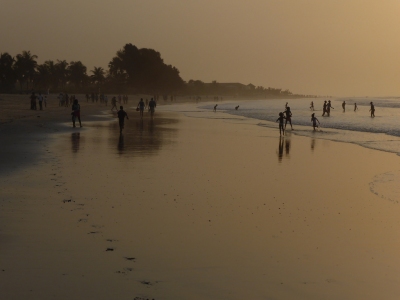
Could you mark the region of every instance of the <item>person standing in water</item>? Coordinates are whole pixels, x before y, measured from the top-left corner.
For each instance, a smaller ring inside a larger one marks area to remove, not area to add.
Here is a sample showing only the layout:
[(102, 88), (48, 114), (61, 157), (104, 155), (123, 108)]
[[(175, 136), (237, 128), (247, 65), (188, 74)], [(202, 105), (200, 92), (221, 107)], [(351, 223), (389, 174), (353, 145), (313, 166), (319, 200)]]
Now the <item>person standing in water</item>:
[(124, 124), (125, 116), (128, 120), (129, 118), (127, 114), (123, 109), (123, 106), (120, 106), (120, 109), (117, 114), (118, 116), (119, 121), (120, 133), (121, 135), (123, 128), (124, 130)]
[(313, 101), (311, 101), (310, 108), (311, 111), (314, 111), (314, 105)]
[(330, 110), (331, 108), (334, 109), (331, 104), (331, 102), (329, 99), (326, 107), (327, 116), (330, 117)]
[(357, 104), (355, 102), (354, 105), (354, 111), (358, 110)]
[(322, 116), (325, 116), (326, 111), (327, 107), (327, 102), (325, 99), (323, 106), (323, 112)]
[(138, 108), (140, 113), (140, 117), (143, 118), (143, 114), (145, 106), (145, 104), (143, 100), (143, 98), (141, 98), (139, 103), (138, 104), (137, 108)]
[(343, 112), (345, 112), (345, 109), (346, 103), (344, 100), (342, 104)]
[(375, 113), (374, 115), (375, 110), (373, 102), (370, 102), (370, 107), (371, 107), (369, 111), (371, 112), (371, 117), (375, 117)]
[(315, 117), (315, 113), (314, 112), (311, 116), (311, 120), (313, 123), (313, 128), (315, 132), (317, 126), (318, 129), (317, 121), (319, 125), (320, 124), (319, 120)]
[(112, 106), (111, 111), (113, 111), (114, 107), (117, 111), (118, 110), (116, 104), (117, 104), (117, 100), (115, 96), (111, 99), (111, 104)]
[(292, 114), (290, 110), (290, 107), (287, 106), (285, 112), (284, 112), (286, 116), (285, 117), (286, 121), (285, 122), (285, 128), (286, 130), (286, 126), (289, 121), (292, 131), (293, 129), (291, 120)]
[(81, 128), (82, 126), (80, 116), (80, 106), (77, 99), (75, 99), (72, 105), (72, 114), (71, 112), (72, 117), (73, 127), (77, 127), (75, 125), (75, 121), (77, 117), (80, 125)]
[(152, 118), (154, 115), (156, 105), (156, 103), (152, 97), (150, 101), (148, 104), (149, 110)]
[(280, 136), (284, 135), (284, 120), (285, 118), (283, 113), (281, 112), (280, 111), (278, 119), (275, 121), (278, 122), (279, 120), (279, 126)]

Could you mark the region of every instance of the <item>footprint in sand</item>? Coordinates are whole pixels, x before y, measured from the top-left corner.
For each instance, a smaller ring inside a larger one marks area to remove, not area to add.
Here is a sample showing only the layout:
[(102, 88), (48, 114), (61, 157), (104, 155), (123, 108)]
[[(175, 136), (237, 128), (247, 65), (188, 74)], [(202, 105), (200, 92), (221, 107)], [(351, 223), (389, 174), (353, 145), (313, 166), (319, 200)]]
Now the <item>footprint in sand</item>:
[(398, 184), (400, 181), (400, 170), (398, 171), (392, 171), (377, 175), (373, 179), (373, 181), (369, 183), (370, 189), (371, 192), (383, 199), (390, 201), (394, 203), (399, 203), (400, 185)]

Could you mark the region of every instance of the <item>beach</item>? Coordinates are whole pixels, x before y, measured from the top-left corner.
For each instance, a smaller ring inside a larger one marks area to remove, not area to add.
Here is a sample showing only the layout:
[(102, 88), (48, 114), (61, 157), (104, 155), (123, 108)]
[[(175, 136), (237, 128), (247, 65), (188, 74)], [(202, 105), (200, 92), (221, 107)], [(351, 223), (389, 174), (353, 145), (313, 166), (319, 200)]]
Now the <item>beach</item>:
[(400, 157), (396, 154), (366, 148), (352, 143), (336, 142), (311, 136), (297, 136), (289, 132), (281, 139), (277, 128), (259, 126), (259, 120), (199, 108), (194, 104), (157, 105), (154, 121), (146, 112), (143, 121), (135, 110), (136, 102), (132, 100), (126, 108), (129, 117), (121, 137), (115, 116), (104, 106), (82, 102), (82, 128), (72, 128), (68, 109), (61, 108), (53, 101), (44, 112), (29, 111), (28, 97), (0, 95), (2, 106), (0, 132), (2, 168), (0, 186), (0, 299), (172, 299), (397, 299), (400, 292), (400, 262), (397, 258), (400, 248), (400, 210), (397, 189), (400, 166)]

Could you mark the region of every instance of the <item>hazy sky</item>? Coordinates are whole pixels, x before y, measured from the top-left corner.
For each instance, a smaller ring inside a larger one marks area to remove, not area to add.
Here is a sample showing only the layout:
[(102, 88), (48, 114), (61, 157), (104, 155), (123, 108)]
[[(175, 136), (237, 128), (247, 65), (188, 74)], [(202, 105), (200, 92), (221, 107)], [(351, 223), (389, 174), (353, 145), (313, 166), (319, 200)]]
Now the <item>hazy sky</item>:
[(68, 61), (81, 60), (91, 71), (95, 65), (106, 68), (114, 54), (128, 42), (140, 48), (152, 48), (160, 52), (165, 62), (178, 67), (184, 80), (197, 79), (204, 81), (235, 82), (287, 89), (297, 93), (344, 96), (400, 96), (400, 0), (144, 0), (34, 0), (0, 0), (0, 52), (8, 52), (13, 56), (27, 49), (38, 56), (39, 63), (49, 60), (64, 59)]

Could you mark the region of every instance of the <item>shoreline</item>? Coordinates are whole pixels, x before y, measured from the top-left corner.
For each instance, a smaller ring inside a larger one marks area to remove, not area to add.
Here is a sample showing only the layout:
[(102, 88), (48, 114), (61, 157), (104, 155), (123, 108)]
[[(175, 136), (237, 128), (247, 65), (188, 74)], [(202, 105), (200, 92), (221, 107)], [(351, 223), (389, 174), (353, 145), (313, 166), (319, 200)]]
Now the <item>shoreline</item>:
[[(84, 130), (74, 129), (63, 131), (56, 138), (39, 142), (43, 155), (35, 163), (3, 177), (0, 222), (0, 286), (6, 298), (19, 299), (135, 299), (241, 299), (245, 298), (338, 299), (395, 299), (399, 292), (397, 253), (400, 248), (397, 237), (400, 208), (390, 198), (387, 179), (400, 169), (399, 156), (357, 146), (293, 135), (280, 139), (276, 129), (255, 126), (256, 120), (198, 111), (185, 104), (180, 108), (159, 106), (153, 122), (146, 116), (141, 122), (132, 111), (121, 140), (116, 122), (93, 121), (86, 125), (82, 119)], [(28, 121), (20, 126), (33, 131)], [(350, 157), (356, 150), (359, 157)]]

